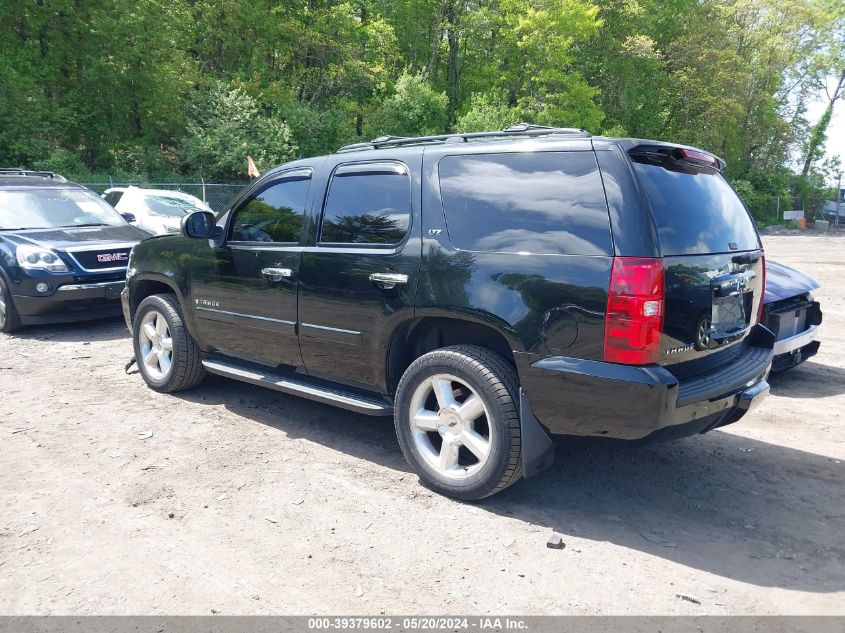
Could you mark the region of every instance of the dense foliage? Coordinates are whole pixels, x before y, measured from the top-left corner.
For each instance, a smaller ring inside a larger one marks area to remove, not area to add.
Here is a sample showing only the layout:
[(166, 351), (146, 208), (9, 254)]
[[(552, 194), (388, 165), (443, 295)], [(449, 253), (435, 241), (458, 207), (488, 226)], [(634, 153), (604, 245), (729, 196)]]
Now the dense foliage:
[(404, 135), (499, 128), (518, 121), (585, 128), (595, 133), (664, 139), (698, 145), (727, 159), (729, 178), (761, 219), (773, 213), (776, 204), (817, 206), (824, 197), (825, 171), (839, 168), (822, 162), (830, 113), (842, 96), (842, 80), (821, 120), (807, 120), (807, 104), (825, 77), (843, 77), (843, 0), (327, 0), (4, 0), (0, 12), (0, 164), (59, 169), (77, 177), (94, 172), (146, 176), (193, 174), (219, 178), (244, 177), (247, 153), (264, 169), (292, 157), (334, 151), (339, 145), (387, 133)]

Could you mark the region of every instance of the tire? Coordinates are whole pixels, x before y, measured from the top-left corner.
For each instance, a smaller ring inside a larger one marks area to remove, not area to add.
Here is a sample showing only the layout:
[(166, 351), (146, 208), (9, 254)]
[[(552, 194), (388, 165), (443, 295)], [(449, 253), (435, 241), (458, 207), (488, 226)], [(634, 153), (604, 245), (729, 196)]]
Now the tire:
[(0, 332), (5, 333), (10, 333), (19, 329), (22, 325), (19, 315), (16, 309), (12, 298), (10, 289), (5, 281), (4, 277), (0, 274)]
[(405, 458), (425, 486), (445, 496), (464, 501), (478, 500), (501, 491), (521, 479), (521, 430), (518, 409), (518, 381), (515, 369), (500, 356), (485, 348), (467, 345), (457, 345), (436, 350), (423, 355), (412, 363), (401, 378), (396, 392), (394, 417), (397, 437)]
[(141, 302), (134, 317), (132, 330), (134, 351), (140, 373), (147, 384), (153, 390), (164, 393), (171, 393), (192, 388), (199, 384), (204, 377), (205, 371), (201, 363), (199, 348), (185, 327), (181, 309), (176, 296), (172, 294), (151, 295)]

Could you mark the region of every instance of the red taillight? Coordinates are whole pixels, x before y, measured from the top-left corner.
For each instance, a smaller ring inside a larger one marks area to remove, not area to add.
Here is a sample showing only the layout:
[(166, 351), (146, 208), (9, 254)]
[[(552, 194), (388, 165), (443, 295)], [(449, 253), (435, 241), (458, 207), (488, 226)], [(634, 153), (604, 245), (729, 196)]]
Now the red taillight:
[(693, 150), (681, 149), (679, 152), (680, 156), (685, 159), (697, 161), (713, 165), (716, 165), (716, 159), (713, 157), (705, 153)]
[(757, 323), (761, 323), (762, 321), (765, 299), (766, 277), (766, 268), (765, 257), (764, 254), (761, 258), (762, 268), (762, 281), (759, 300), (757, 314)]
[(609, 362), (637, 365), (655, 363), (659, 358), (664, 312), (664, 271), (661, 259), (649, 258), (614, 257), (605, 323), (604, 359)]

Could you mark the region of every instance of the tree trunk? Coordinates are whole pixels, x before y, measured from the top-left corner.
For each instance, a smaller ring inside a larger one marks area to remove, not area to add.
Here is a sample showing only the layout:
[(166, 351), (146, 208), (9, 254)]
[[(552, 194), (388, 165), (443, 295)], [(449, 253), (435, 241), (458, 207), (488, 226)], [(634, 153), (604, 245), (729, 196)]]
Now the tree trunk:
[(824, 140), (826, 131), (831, 119), (835, 102), (842, 97), (843, 89), (845, 86), (845, 68), (840, 75), (836, 86), (832, 94), (828, 94), (828, 104), (819, 122), (812, 128), (808, 144), (807, 153), (802, 171), (802, 177), (806, 177), (813, 163), (817, 159), (817, 154)]
[(448, 98), (447, 125), (450, 130), (455, 123), (459, 104), (459, 69), (458, 65), (459, 55), (459, 32), (460, 10), (458, 6), (459, 0), (450, 0), (445, 13), (445, 17), (447, 22), (449, 51), (447, 63), (447, 94)]

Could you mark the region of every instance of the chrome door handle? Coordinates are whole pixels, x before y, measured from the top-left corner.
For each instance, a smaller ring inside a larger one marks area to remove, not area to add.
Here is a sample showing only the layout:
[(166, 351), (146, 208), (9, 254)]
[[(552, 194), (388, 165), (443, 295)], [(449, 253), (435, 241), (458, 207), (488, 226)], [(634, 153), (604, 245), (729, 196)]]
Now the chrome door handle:
[(280, 281), (284, 278), (290, 278), (292, 275), (292, 270), (288, 268), (265, 268), (260, 272), (272, 281), (276, 282)]
[(369, 275), (370, 282), (374, 282), (384, 289), (390, 289), (400, 284), (408, 284), (408, 275), (396, 273), (373, 273)]

